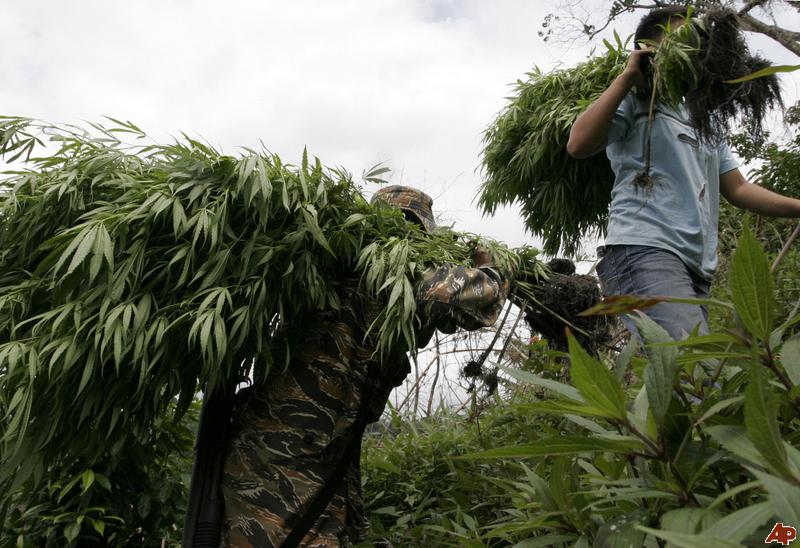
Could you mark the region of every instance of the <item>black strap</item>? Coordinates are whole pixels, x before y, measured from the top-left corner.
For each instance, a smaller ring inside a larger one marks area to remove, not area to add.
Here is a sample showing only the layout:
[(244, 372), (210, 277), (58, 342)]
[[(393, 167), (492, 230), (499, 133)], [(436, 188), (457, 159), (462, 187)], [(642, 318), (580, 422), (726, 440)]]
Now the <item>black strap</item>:
[(352, 433), (353, 435), (344, 453), (332, 473), (327, 479), (322, 489), (318, 492), (305, 512), (281, 545), (280, 548), (296, 548), (319, 518), (332, 499), (346, 477), (348, 468), (354, 458), (358, 453), (367, 423), (362, 410), (353, 426)]
[(228, 441), (235, 386), (219, 387), (212, 392), (205, 392), (195, 445), (195, 452), (186, 514), (184, 524), (182, 545), (186, 548), (217, 548), (221, 540), (224, 510), (224, 501), (221, 489), (221, 484)]

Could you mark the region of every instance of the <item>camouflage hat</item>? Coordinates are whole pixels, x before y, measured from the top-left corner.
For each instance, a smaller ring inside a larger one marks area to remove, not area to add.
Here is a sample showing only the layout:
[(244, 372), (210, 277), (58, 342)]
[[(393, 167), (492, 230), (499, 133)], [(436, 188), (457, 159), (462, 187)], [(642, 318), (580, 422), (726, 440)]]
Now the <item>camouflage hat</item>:
[(398, 208), (414, 216), (420, 223), (426, 231), (432, 231), (436, 226), (432, 210), (432, 205), (433, 201), (430, 196), (419, 190), (410, 187), (398, 185), (394, 185), (379, 189), (373, 196), (371, 200), (373, 204), (380, 200)]

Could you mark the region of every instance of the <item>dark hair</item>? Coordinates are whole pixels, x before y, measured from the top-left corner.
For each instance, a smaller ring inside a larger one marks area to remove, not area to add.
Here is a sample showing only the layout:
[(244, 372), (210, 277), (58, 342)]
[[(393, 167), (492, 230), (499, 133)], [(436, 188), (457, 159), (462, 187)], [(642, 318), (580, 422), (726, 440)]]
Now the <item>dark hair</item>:
[(685, 17), (687, 14), (687, 7), (676, 5), (650, 10), (640, 21), (634, 34), (634, 48), (639, 49), (639, 42), (643, 40), (654, 40), (660, 36), (662, 32), (662, 28), (667, 22), (676, 17)]

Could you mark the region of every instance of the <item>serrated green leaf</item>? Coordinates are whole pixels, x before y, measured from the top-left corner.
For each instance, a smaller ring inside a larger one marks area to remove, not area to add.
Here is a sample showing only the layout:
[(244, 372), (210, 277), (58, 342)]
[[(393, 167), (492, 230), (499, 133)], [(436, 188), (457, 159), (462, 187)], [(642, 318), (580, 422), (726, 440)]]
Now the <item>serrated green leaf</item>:
[(523, 383), (541, 387), (577, 402), (584, 402), (583, 398), (578, 390), (569, 385), (534, 375), (528, 372), (513, 368), (500, 366), (500, 370), (512, 377)]
[(777, 410), (773, 401), (771, 392), (764, 377), (763, 367), (759, 362), (755, 349), (751, 364), (748, 384), (745, 391), (744, 420), (748, 437), (759, 452), (770, 469), (783, 476), (790, 475), (787, 463), (787, 457), (780, 431), (780, 427), (777, 418)]
[(74, 271), (86, 258), (93, 247), (95, 239), (97, 235), (97, 227), (91, 227), (84, 238), (82, 238), (66, 271), (66, 275), (68, 275)]
[(698, 426), (710, 418), (731, 406), (740, 404), (744, 402), (744, 396), (736, 396), (734, 397), (719, 401), (708, 409), (695, 423)]
[[(669, 346), (651, 346), (647, 344), (646, 349), (649, 359), (644, 375), (649, 405), (656, 423), (660, 429), (663, 424), (673, 396), (673, 388), (680, 368), (677, 359), (678, 352), (677, 348)], [(646, 343), (655, 343), (668, 342), (672, 340), (668, 333), (651, 319), (642, 313), (632, 317)]]
[(621, 381), (622, 381), (627, 370), (630, 365), (631, 360), (633, 356), (638, 349), (638, 339), (634, 337), (630, 339), (623, 350), (619, 353), (615, 359), (614, 372), (615, 376)]
[(688, 534), (663, 531), (642, 526), (639, 526), (639, 529), (666, 541), (676, 548), (707, 548), (711, 546), (723, 548), (746, 548), (742, 544), (720, 538), (702, 534)]
[(676, 533), (693, 534), (698, 533), (701, 529), (710, 525), (719, 518), (719, 512), (702, 508), (678, 508), (664, 513), (661, 517), (661, 529), (667, 531)]
[(305, 206), (300, 210), (306, 222), (306, 226), (317, 243), (330, 254), (335, 257), (335, 254), (320, 227), (318, 223), (316, 210), (310, 204)]
[(761, 464), (761, 459), (760, 454), (751, 441), (747, 436), (747, 432), (743, 426), (735, 425), (717, 425), (705, 428), (705, 432), (709, 434), (712, 438), (730, 452), (748, 462), (759, 465)]
[(775, 516), (779, 519), (788, 524), (800, 523), (800, 489), (797, 485), (791, 484), (779, 478), (752, 468), (750, 470), (760, 482), (768, 494), (770, 503)]
[(608, 520), (599, 528), (591, 546), (598, 548), (629, 548), (632, 546), (638, 547), (643, 546), (643, 543), (645, 534), (636, 527), (648, 523), (648, 516), (642, 511), (628, 512)]
[(746, 222), (732, 259), (729, 283), (733, 300), (737, 314), (746, 328), (756, 337), (763, 341), (768, 340), (772, 326), (774, 315), (774, 280), (767, 257), (750, 230)]
[(761, 502), (735, 511), (720, 519), (702, 530), (702, 534), (716, 537), (735, 542), (742, 542), (750, 535), (767, 522), (773, 515), (773, 510), (771, 505), (766, 502)]
[(785, 342), (781, 348), (780, 355), (780, 361), (784, 368), (788, 377), (794, 385), (800, 385), (800, 337), (795, 337)]
[(620, 419), (624, 419), (627, 413), (626, 406), (626, 399), (621, 386), (619, 382), (612, 372), (598, 361), (589, 356), (569, 330), (567, 334), (571, 366), (571, 373), (573, 382), (588, 403), (607, 413), (608, 417)]

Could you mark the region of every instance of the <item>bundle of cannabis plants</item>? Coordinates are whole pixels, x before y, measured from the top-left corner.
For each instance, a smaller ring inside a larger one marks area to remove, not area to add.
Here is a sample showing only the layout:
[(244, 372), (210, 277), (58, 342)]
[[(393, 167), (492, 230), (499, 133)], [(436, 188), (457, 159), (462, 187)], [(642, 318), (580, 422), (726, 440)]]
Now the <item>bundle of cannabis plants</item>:
[[(485, 132), (482, 159), (484, 178), (478, 202), (486, 213), (493, 213), (499, 206), (519, 203), (529, 232), (542, 238), (545, 252), (573, 254), (579, 250), (581, 238), (593, 234), (604, 234), (614, 176), (604, 153), (582, 160), (571, 158), (566, 150), (570, 130), (577, 117), (600, 96), (623, 70), (627, 61), (626, 46), (617, 35), (615, 45), (605, 41), (606, 52), (572, 68), (544, 73), (538, 69), (528, 74), (528, 79), (517, 83), (514, 96)], [(651, 105), (648, 123), (652, 125), (654, 106), (659, 103), (674, 107), (684, 106), (699, 138), (711, 143), (725, 137), (733, 126), (740, 125), (754, 137), (761, 137), (766, 114), (770, 108), (781, 104), (778, 81), (773, 73), (781, 70), (749, 52), (735, 13), (722, 10), (708, 13), (702, 18), (687, 17), (683, 25), (666, 25), (661, 43), (650, 43), (656, 50), (647, 70), (648, 84), (633, 91)], [(642, 187), (652, 184), (647, 168), (636, 180)]]
[[(177, 400), (179, 414), (189, 406), (199, 388), (242, 379), (250, 367), (256, 383), (287, 366), (292, 349), (304, 339), (309, 314), (341, 307), (341, 280), (361, 279), (365, 289), (386, 304), (372, 328), (378, 339), (378, 353), (415, 347), (416, 304), (412, 287), (426, 265), (445, 263), (469, 264), (473, 237), (446, 230), (428, 235), (406, 221), (397, 209), (369, 206), (346, 171), (326, 168), (304, 155), (300, 166), (286, 165), (274, 154), (249, 150), (235, 158), (188, 137), (169, 145), (151, 144), (135, 125), (116, 121), (111, 128), (94, 125), (92, 131), (3, 116), (0, 120), (0, 152), (8, 159), (29, 158), (25, 169), (7, 173), (0, 187), (0, 484), (40, 479), (49, 465), (65, 456), (88, 463), (124, 449), (127, 440), (144, 438), (152, 424)], [(519, 266), (517, 256), (500, 244), (485, 240), (499, 268), (511, 273)], [(48, 137), (55, 147), (40, 157), (29, 157)], [(524, 267), (536, 273), (542, 266), (529, 260)], [(121, 136), (142, 144), (127, 145)]]

